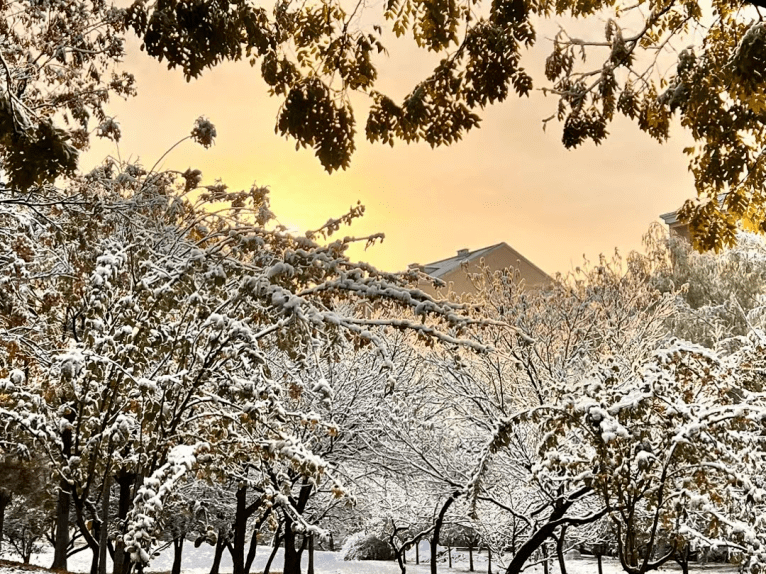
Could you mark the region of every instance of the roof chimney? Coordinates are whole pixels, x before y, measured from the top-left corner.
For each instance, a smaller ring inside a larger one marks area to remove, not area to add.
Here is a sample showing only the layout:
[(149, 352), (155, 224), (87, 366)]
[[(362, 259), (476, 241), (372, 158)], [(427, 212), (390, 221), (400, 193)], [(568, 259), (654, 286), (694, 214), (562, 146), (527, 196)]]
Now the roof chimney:
[(457, 255), (460, 258), (464, 258), (468, 256), (469, 254), (469, 249), (466, 248), (458, 250)]
[(413, 271), (418, 271), (423, 272), (424, 270), (424, 266), (418, 263), (412, 263), (408, 265), (408, 270)]

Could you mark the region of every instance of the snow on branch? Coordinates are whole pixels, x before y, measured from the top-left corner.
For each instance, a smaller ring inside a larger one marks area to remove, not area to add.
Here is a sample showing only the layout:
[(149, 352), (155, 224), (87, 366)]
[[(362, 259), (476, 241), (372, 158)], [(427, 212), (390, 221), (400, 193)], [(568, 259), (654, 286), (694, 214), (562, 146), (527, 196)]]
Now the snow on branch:
[(170, 450), (167, 462), (150, 476), (144, 480), (144, 484), (139, 488), (134, 499), (132, 508), (127, 518), (127, 531), (123, 538), (126, 550), (133, 562), (148, 565), (151, 559), (152, 547), (156, 542), (160, 526), (160, 517), (165, 503), (175, 490), (180, 482), (195, 466), (199, 455), (210, 450), (210, 445), (204, 441), (195, 445), (177, 445)]

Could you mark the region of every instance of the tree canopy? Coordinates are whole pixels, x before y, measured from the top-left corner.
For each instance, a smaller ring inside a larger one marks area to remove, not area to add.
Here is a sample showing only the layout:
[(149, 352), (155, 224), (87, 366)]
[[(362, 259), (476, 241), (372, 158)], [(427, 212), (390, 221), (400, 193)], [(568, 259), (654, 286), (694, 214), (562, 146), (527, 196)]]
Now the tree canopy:
[[(482, 108), (540, 87), (556, 97), (565, 147), (603, 141), (617, 113), (662, 142), (676, 116), (698, 143), (688, 149), (700, 199), (683, 207), (699, 247), (717, 249), (734, 241), (737, 223), (765, 232), (764, 147), (766, 28), (757, 9), (742, 1), (622, 0), (386, 0), (381, 20), (367, 27), (364, 1), (350, 6), (331, 0), (264, 7), (241, 0), (138, 0), (124, 9), (101, 2), (12, 0), (0, 5), (0, 164), (6, 183), (0, 192), (0, 457), (45, 461), (47, 477), (33, 527), (53, 532), (56, 567), (64, 567), (76, 531), (92, 552), (94, 573), (112, 540), (118, 573), (148, 562), (161, 537), (172, 537), (179, 558), (186, 530), (232, 554), (236, 574), (247, 574), (260, 527), (285, 544), (285, 573), (300, 572), (300, 555), (331, 519), (349, 531), (363, 523), (390, 543), (403, 569), (406, 548), (430, 535), (434, 555), (441, 535), (513, 550), (506, 572), (516, 574), (554, 538), (561, 561), (565, 538), (595, 545), (612, 536), (626, 571), (642, 574), (697, 547), (729, 549), (756, 571), (766, 571), (762, 432), (766, 403), (763, 391), (764, 294), (736, 279), (760, 276), (761, 243), (691, 270), (673, 250), (598, 265), (536, 291), (521, 289), (511, 272), (478, 274), (476, 305), (439, 301), (411, 286), (417, 274), (393, 275), (347, 260), (346, 249), (356, 238), (330, 238), (364, 211), (359, 207), (303, 237), (293, 237), (274, 221), (266, 188), (232, 192), (221, 183), (203, 186), (199, 170), (157, 172), (111, 160), (87, 174), (77, 174), (77, 157), (94, 135), (119, 140), (120, 128), (107, 112), (108, 98), (134, 94), (133, 77), (120, 67), (126, 33), (136, 33), (149, 54), (193, 79), (224, 60), (249, 60), (282, 103), (276, 131), (313, 150), (328, 172), (350, 165), (357, 122), (350, 98), (356, 91), (372, 98), (364, 132), (371, 142), (449, 145), (480, 124)], [(400, 103), (378, 90), (376, 62), (388, 30), (443, 58)], [(603, 38), (577, 39), (563, 29), (554, 39), (540, 79), (522, 65), (543, 18), (606, 16)], [(208, 148), (217, 134), (212, 124), (201, 117), (188, 137)], [(693, 338), (706, 347), (669, 340), (670, 331)], [(230, 499), (215, 508), (194, 495)], [(707, 326), (678, 325), (693, 315)], [(110, 492), (119, 496), (116, 512), (110, 511)], [(351, 509), (357, 492), (370, 499)], [(697, 285), (678, 291), (688, 276)]]
[[(348, 168), (354, 150), (358, 119), (349, 99), (352, 93), (363, 93), (372, 101), (363, 130), (368, 141), (385, 143), (425, 141), (432, 146), (451, 145), (480, 124), (483, 108), (538, 88), (559, 99), (551, 118), (561, 122), (563, 146), (574, 148), (589, 140), (598, 144), (608, 137), (609, 125), (616, 115), (626, 116), (657, 141), (666, 141), (675, 118), (695, 138), (695, 145), (687, 149), (699, 199), (687, 202), (680, 214), (689, 223), (698, 248), (715, 250), (734, 243), (738, 221), (755, 230), (766, 230), (763, 162), (766, 67), (766, 28), (759, 7), (744, 0), (492, 0), (387, 0), (378, 15), (361, 0), (353, 4), (331, 0), (298, 4), (282, 1), (264, 6), (242, 0), (224, 1), (137, 0), (123, 10), (103, 3), (52, 3), (45, 9), (27, 0), (3, 3), (3, 32), (10, 38), (0, 49), (3, 88), (0, 103), (0, 155), (11, 186), (24, 190), (75, 170), (77, 151), (86, 147), (91, 134), (119, 139), (119, 128), (103, 108), (110, 94), (129, 96), (134, 92), (133, 77), (120, 67), (126, 34), (137, 33), (145, 52), (192, 79), (225, 60), (246, 60), (258, 71), (272, 95), (282, 100), (275, 131), (312, 150), (327, 171)], [(440, 55), (439, 64), (400, 101), (378, 89), (378, 64), (392, 35), (410, 37), (420, 49)], [(538, 30), (543, 19), (605, 21), (603, 34), (577, 39), (564, 28), (544, 48), (549, 54), (543, 71), (525, 66), (527, 50), (539, 42)]]
[[(162, 542), (174, 545), (174, 573), (180, 572), (185, 538), (217, 547), (211, 574), (217, 574), (225, 547), (231, 555), (235, 574), (250, 573), (259, 535), (284, 545), (284, 573), (301, 574), (301, 554), (331, 532), (336, 541), (363, 529), (390, 546), (405, 574), (405, 552), (429, 537), (433, 556), (439, 544), (484, 545), (507, 574), (517, 574), (554, 548), (561, 565), (568, 547), (611, 548), (629, 574), (646, 574), (670, 560), (688, 561), (690, 553), (723, 552), (755, 573), (766, 571), (762, 429), (766, 414), (763, 367), (766, 319), (762, 290), (743, 287), (741, 273), (761, 274), (763, 242), (751, 234), (724, 257), (655, 249), (647, 255), (600, 260), (538, 289), (525, 289), (509, 270), (472, 274), (477, 291), (471, 305), (435, 300), (396, 277), (350, 261), (343, 255), (352, 238), (326, 241), (326, 237), (359, 214), (354, 210), (306, 237), (296, 238), (275, 227), (266, 189), (230, 192), (221, 184), (199, 187), (199, 172), (155, 172), (111, 161), (60, 190), (46, 185), (36, 196), (0, 195), (0, 458), (44, 464), (38, 501), (21, 492), (8, 506), (8, 538), (26, 557), (43, 531), (51, 533), (60, 565), (75, 551), (74, 536), (80, 536), (92, 555), (91, 573), (105, 566), (106, 547), (114, 546), (114, 573), (129, 574), (135, 565), (148, 563)], [(190, 137), (209, 144), (213, 126), (199, 119)], [(668, 267), (671, 257), (710, 259), (705, 265)], [(693, 314), (710, 327), (678, 326)], [(674, 332), (699, 339), (700, 345), (672, 338)], [(17, 501), (34, 509), (19, 517)], [(742, 305), (724, 305), (732, 293)]]
[[(70, 504), (80, 533), (96, 557), (106, 542), (90, 525), (107, 522), (96, 506), (108, 507), (113, 475), (120, 488), (119, 534), (116, 553), (128, 554), (134, 562), (148, 562), (165, 505), (194, 466), (210, 469), (210, 482), (235, 478), (259, 492), (259, 506), (282, 508), (286, 535), (314, 531), (302, 516), (310, 494), (323, 480), (321, 495), (342, 496), (340, 479), (321, 457), (323, 436), (336, 437), (337, 425), (323, 419), (319, 403), (332, 395), (324, 375), (335, 354), (347, 345), (374, 349), (378, 357), (374, 373), (395, 385), (394, 362), (379, 332), (384, 327), (413, 331), (419, 337), (486, 350), (481, 344), (462, 338), (466, 327), (481, 322), (467, 316), (467, 306), (437, 301), (421, 291), (410, 288), (405, 278), (349, 261), (344, 253), (355, 238), (331, 240), (331, 235), (363, 213), (360, 206), (302, 237), (293, 237), (275, 224), (266, 189), (254, 185), (249, 191), (229, 192), (224, 184), (200, 186), (200, 172), (158, 172), (111, 160), (87, 174), (73, 179), (65, 190), (45, 185), (30, 197), (0, 190), (0, 437), (0, 458), (9, 453), (28, 458), (34, 450), (41, 452), (57, 481), (56, 566), (66, 567)], [(404, 316), (366, 317), (355, 310), (360, 303), (413, 310)], [(208, 121), (199, 118), (189, 138), (209, 146), (216, 131)], [(301, 496), (289, 495), (296, 483)]]

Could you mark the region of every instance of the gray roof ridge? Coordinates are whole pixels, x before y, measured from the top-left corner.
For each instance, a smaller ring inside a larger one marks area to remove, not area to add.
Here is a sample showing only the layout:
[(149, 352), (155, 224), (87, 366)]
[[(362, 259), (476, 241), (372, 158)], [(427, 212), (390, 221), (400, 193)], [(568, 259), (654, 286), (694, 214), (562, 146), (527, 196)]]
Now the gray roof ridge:
[[(470, 259), (472, 256), (481, 251), (489, 250), (497, 247), (505, 243), (505, 241), (485, 247), (479, 248), (469, 252), (466, 257), (460, 259), (463, 260)], [(432, 262), (424, 264), (424, 267), (430, 267), (437, 266), (453, 259), (457, 259), (460, 257), (457, 255), (453, 255), (453, 256)]]
[(517, 255), (518, 255), (518, 258), (522, 260), (535, 269), (550, 279), (552, 279), (552, 277), (538, 266), (531, 261), (515, 249), (505, 242), (501, 242), (498, 246), (500, 245), (504, 245)]
[(440, 278), (458, 268), (462, 263), (475, 260), (477, 255), (483, 258), (504, 245), (509, 250), (517, 262), (524, 262), (531, 268), (535, 270), (545, 277), (552, 280), (551, 276), (511, 246), (506, 241), (504, 241), (471, 251), (466, 256), (462, 257), (457, 255), (437, 261), (423, 265), (424, 271), (431, 276)]

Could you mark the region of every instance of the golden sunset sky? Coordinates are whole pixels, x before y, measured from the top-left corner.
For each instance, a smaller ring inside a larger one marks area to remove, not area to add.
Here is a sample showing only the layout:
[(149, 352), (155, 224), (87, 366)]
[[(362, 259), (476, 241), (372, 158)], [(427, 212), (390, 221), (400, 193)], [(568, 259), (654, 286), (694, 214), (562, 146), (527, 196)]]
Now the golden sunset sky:
[[(244, 62), (223, 64), (187, 84), (181, 73), (142, 54), (135, 39), (129, 43), (126, 65), (137, 77), (139, 95), (127, 101), (114, 101), (110, 107), (124, 131), (118, 150), (123, 160), (131, 157), (150, 167), (171, 145), (189, 133), (195, 119), (202, 114), (214, 122), (219, 137), (209, 150), (187, 141), (164, 160), (163, 168), (183, 170), (190, 166), (202, 170), (207, 183), (220, 177), (232, 189), (247, 188), (254, 182), (271, 188), (272, 207), (281, 223), (305, 231), (341, 214), (359, 200), (368, 208), (364, 218), (341, 234), (361, 236), (377, 232), (385, 233), (386, 241), (366, 251), (355, 250), (350, 255), (391, 271), (404, 270), (410, 262), (426, 263), (451, 256), (460, 248), (476, 249), (504, 240), (547, 272), (567, 271), (582, 262), (583, 253), (593, 260), (618, 248), (624, 253), (641, 247), (641, 236), (658, 216), (677, 207), (695, 192), (682, 150), (691, 140), (678, 128), (669, 142), (661, 146), (626, 120), (614, 121), (606, 144), (567, 151), (561, 144), (561, 126), (552, 121), (545, 132), (541, 120), (555, 112), (556, 100), (537, 91), (529, 98), (513, 97), (484, 111), (482, 127), (451, 147), (432, 149), (426, 144), (385, 146), (366, 142), (363, 131), (367, 102), (362, 95), (354, 100), (358, 119), (357, 150), (347, 171), (327, 175), (309, 149), (295, 150), (295, 143), (273, 133), (280, 100), (270, 97), (257, 69)], [(383, 37), (391, 56), (379, 63), (380, 90), (400, 100), (428, 73), (435, 59), (418, 52), (409, 41), (396, 41), (391, 33)], [(540, 88), (544, 79), (541, 71), (549, 44), (542, 36), (525, 64)], [(97, 141), (80, 164), (84, 170), (117, 151), (113, 143)], [(603, 22), (594, 22), (595, 28), (603, 30)]]

